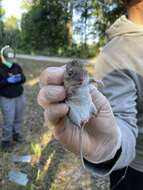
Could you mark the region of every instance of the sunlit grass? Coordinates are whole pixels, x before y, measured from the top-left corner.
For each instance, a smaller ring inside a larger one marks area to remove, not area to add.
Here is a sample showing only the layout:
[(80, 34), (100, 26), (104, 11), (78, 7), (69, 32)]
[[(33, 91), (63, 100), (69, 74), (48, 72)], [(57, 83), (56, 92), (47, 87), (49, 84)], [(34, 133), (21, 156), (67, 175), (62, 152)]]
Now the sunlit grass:
[(40, 158), (42, 150), (40, 144), (37, 144), (31, 143), (31, 148), (33, 153), (34, 151), (34, 155), (39, 158)]
[(36, 78), (31, 80), (28, 80), (26, 83), (26, 85), (31, 86), (33, 86), (39, 83), (39, 77)]

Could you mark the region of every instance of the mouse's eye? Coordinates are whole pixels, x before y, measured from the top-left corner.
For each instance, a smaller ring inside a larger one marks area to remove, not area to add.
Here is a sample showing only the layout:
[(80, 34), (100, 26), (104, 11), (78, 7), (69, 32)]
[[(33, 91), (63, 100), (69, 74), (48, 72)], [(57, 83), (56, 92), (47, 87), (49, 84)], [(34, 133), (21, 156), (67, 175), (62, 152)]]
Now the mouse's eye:
[(69, 76), (72, 76), (73, 72), (71, 69), (68, 73)]

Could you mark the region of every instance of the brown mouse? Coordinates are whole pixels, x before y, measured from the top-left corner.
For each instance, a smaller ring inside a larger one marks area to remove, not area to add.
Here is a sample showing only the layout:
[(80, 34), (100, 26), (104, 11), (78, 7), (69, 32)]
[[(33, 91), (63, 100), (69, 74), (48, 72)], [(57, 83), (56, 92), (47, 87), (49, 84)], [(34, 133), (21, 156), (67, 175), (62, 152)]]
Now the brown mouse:
[(90, 87), (89, 76), (86, 70), (84, 64), (79, 60), (75, 59), (66, 64), (66, 70), (64, 74), (64, 84), (67, 95), (66, 102), (70, 109), (68, 116), (68, 117), (72, 122), (74, 124), (77, 126), (81, 127), (93, 116), (95, 116), (97, 111), (94, 104), (93, 105), (92, 99), (90, 93)]

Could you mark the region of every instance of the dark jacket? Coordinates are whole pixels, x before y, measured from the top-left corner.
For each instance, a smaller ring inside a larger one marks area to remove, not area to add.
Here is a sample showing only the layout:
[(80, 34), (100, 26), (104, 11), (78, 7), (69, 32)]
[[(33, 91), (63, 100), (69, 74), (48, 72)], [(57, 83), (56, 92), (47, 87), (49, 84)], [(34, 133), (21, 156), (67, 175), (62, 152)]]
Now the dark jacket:
[[(23, 73), (22, 69), (18, 64), (14, 63), (12, 67), (10, 69), (6, 66), (4, 64), (0, 63), (0, 96), (6, 97), (8, 98), (12, 98), (17, 97), (23, 94), (23, 88), (22, 83), (24, 83), (26, 79)], [(17, 74), (21, 74), (21, 76), (22, 78), (20, 82), (12, 84), (10, 84), (7, 82), (7, 78), (12, 74), (14, 75)]]

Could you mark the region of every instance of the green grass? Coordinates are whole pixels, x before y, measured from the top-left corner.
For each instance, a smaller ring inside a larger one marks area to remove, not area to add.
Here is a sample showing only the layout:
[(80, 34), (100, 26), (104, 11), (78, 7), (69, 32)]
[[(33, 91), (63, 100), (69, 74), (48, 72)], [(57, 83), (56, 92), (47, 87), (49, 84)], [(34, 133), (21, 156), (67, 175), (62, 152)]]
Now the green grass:
[[(26, 142), (22, 144), (16, 144), (11, 153), (7, 153), (0, 151), (0, 190), (93, 190), (108, 189), (101, 186), (105, 184), (103, 180), (102, 183), (98, 184), (98, 178), (94, 178), (88, 173), (83, 170), (81, 166), (80, 160), (75, 155), (64, 150), (60, 144), (54, 139), (48, 127), (44, 125), (43, 116), (43, 111), (37, 103), (37, 96), (39, 89), (38, 78), (42, 70), (47, 67), (47, 63), (19, 60), (22, 67), (27, 78), (26, 84), (24, 85), (26, 98), (27, 98), (27, 104), (26, 108), (23, 128), (23, 132)], [(23, 172), (27, 173), (29, 180), (28, 184), (24, 187), (16, 184), (8, 180), (8, 172), (12, 169), (16, 169)], [(14, 154), (22, 155), (27, 154), (32, 154), (32, 159), (31, 163), (25, 164), (16, 164), (11, 161), (11, 156)], [(2, 115), (0, 115), (0, 125), (2, 125)]]

